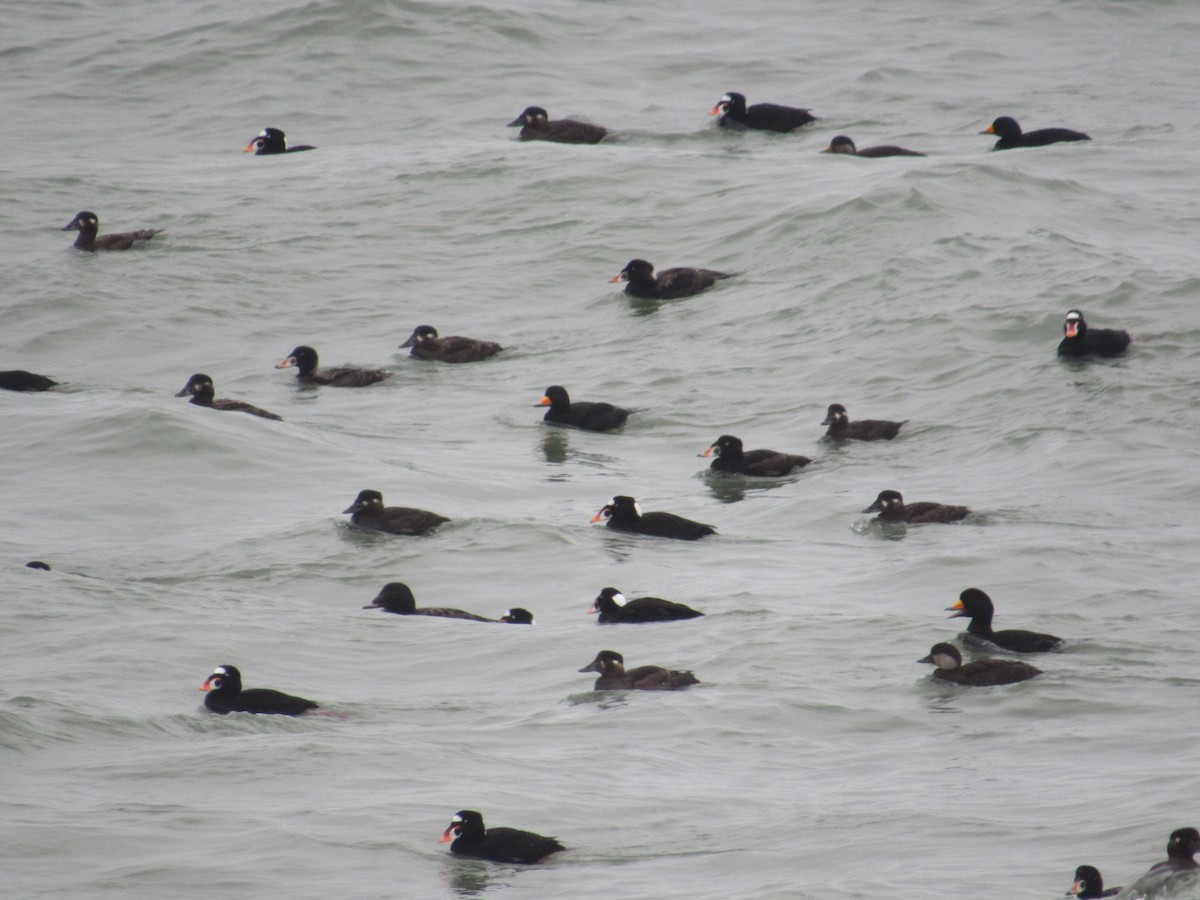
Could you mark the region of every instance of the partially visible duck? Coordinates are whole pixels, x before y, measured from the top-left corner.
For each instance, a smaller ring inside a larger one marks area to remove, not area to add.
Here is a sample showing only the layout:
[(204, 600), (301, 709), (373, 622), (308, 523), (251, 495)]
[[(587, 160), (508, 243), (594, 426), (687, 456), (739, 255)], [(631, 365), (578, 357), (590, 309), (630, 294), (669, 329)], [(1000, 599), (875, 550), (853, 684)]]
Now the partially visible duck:
[(600, 593), (587, 612), (592, 615), (598, 613), (598, 624), (631, 623), (635, 624), (690, 619), (705, 615), (683, 604), (654, 597), (644, 597), (628, 600), (614, 587), (605, 587)]
[(1089, 329), (1081, 311), (1074, 309), (1068, 312), (1063, 325), (1064, 337), (1058, 345), (1057, 355), (1068, 357), (1080, 357), (1094, 355), (1104, 357), (1115, 357), (1124, 354), (1132, 339), (1127, 331), (1115, 329)]
[(232, 712), (297, 716), (320, 707), (316, 702), (270, 689), (243, 689), (239, 670), (231, 665), (221, 665), (208, 677), (199, 689), (207, 693), (204, 702), (206, 707), (213, 712), (223, 715)]
[(435, 327), (428, 325), (419, 325), (405, 342), (399, 345), (401, 349), (411, 348), (410, 355), (421, 359), (434, 360), (450, 363), (463, 363), (482, 360), (497, 354), (503, 349), (498, 343), (459, 336), (440, 337)]
[(492, 622), (497, 621), (488, 618), (453, 608), (418, 608), (412, 591), (405, 583), (387, 583), (375, 598), (363, 609), (382, 609), (387, 612), (402, 615), (414, 615), (463, 619), (484, 622)]
[(424, 535), (450, 519), (422, 509), (402, 507), (385, 507), (381, 492), (373, 490), (361, 490), (351, 507), (343, 511), (343, 514), (351, 514), (351, 522), (359, 527), (403, 535)]
[(778, 477), (785, 476), (810, 463), (811, 459), (801, 455), (793, 455), (765, 449), (745, 451), (741, 440), (735, 436), (723, 435), (701, 453), (701, 457), (715, 456), (709, 470), (720, 473), (764, 477)]
[(730, 278), (732, 275), (711, 269), (688, 267), (669, 268), (655, 273), (653, 265), (645, 260), (633, 259), (613, 278), (609, 279), (610, 283), (626, 282), (625, 294), (643, 299), (674, 299), (696, 295), (712, 286), (719, 280)]
[(670, 670), (655, 665), (645, 665), (626, 671), (621, 653), (609, 650), (601, 650), (592, 662), (578, 671), (583, 672), (597, 672), (600, 676), (594, 684), (594, 690), (676, 690), (700, 683), (691, 671)]
[(1023, 662), (1013, 660), (995, 659), (978, 660), (964, 665), (958, 648), (948, 643), (938, 643), (932, 647), (929, 655), (916, 662), (935, 665), (934, 678), (966, 686), (990, 686), (1016, 683), (1042, 674), (1041, 670)]
[(918, 157), (925, 156), (925, 154), (892, 145), (879, 145), (858, 150), (852, 139), (844, 135), (838, 135), (833, 138), (829, 146), (821, 152), (827, 153), (851, 155), (872, 158), (903, 156), (913, 156)]
[(735, 92), (727, 92), (713, 107), (708, 114), (720, 116), (718, 123), (721, 127), (740, 131), (749, 130), (764, 130), (783, 133), (788, 132), (816, 120), (809, 109), (764, 103), (747, 106), (745, 95)]
[(1134, 883), (1126, 888), (1123, 895), (1135, 900), (1147, 898), (1176, 898), (1192, 900), (1200, 895), (1200, 867), (1193, 857), (1200, 848), (1200, 832), (1196, 828), (1189, 827), (1176, 830), (1170, 836), (1167, 847), (1168, 858), (1152, 867)]
[(245, 402), (222, 398), (214, 399), (215, 390), (212, 379), (207, 374), (192, 374), (184, 388), (177, 392), (176, 397), (191, 395), (190, 403), (200, 406), (225, 411), (240, 411), (264, 418), (281, 421), (281, 417)]
[(915, 524), (958, 521), (966, 517), (970, 512), (969, 508), (932, 502), (919, 502), (906, 505), (900, 493), (893, 490), (884, 490), (864, 512), (879, 512), (878, 520), (890, 522), (906, 522)]
[(37, 570), (50, 571), (51, 567), (46, 563), (42, 561), (35, 560), (26, 563), (25, 567)]
[(991, 134), (1000, 137), (992, 149), (997, 150), (1042, 146), (1060, 142), (1090, 141), (1090, 136), (1084, 133), (1064, 128), (1046, 128), (1024, 133), (1017, 121), (1011, 117), (1003, 116), (994, 120), (981, 134)]
[(46, 376), (36, 374), (23, 370), (8, 370), (0, 372), (0, 388), (14, 391), (31, 392), (46, 391), (59, 384)]
[(313, 145), (299, 145), (288, 147), (284, 131), (271, 127), (266, 127), (244, 148), (243, 152), (253, 152), (257, 155), (272, 155), (305, 151), (315, 149)]
[(382, 381), (391, 376), (390, 371), (351, 367), (342, 367), (318, 369), (318, 354), (312, 347), (302, 345), (297, 347), (285, 358), (275, 365), (277, 369), (297, 367), (297, 380), (305, 383), (343, 387), (357, 387), (366, 386)]
[(643, 514), (637, 501), (631, 496), (618, 496), (614, 497), (591, 518), (592, 523), (606, 521), (606, 527), (615, 530), (646, 535), (686, 540), (697, 540), (717, 532), (712, 526), (666, 512), (648, 512)]
[(98, 218), (95, 213), (88, 211), (80, 211), (70, 223), (62, 228), (63, 231), (76, 230), (80, 232), (74, 243), (75, 248), (87, 251), (106, 250), (127, 250), (133, 247), (136, 243), (148, 241), (161, 231), (161, 229), (147, 229), (124, 233), (113, 233), (98, 237)]
[(572, 402), (566, 389), (561, 386), (554, 385), (547, 388), (537, 406), (549, 407), (542, 420), (551, 424), (569, 426), (592, 431), (608, 431), (622, 426), (632, 411), (604, 402)]
[(574, 144), (598, 144), (608, 133), (603, 127), (569, 119), (559, 120), (550, 120), (546, 109), (530, 105), (516, 119), (509, 123), (509, 127), (522, 127), (518, 138), (523, 141), (539, 140), (543, 141)]
[(907, 420), (899, 422), (884, 420), (858, 420), (851, 423), (844, 405), (835, 403), (829, 406), (826, 417), (821, 424), (829, 426), (825, 436), (835, 440), (850, 439), (869, 441), (878, 440), (890, 440), (895, 438), (902, 426)]
[(535, 625), (533, 614), (529, 611), (523, 608), (511, 608), (497, 621), (510, 624), (529, 625)]
[(955, 611), (950, 618), (967, 617), (971, 620), (967, 630), (968, 634), (1007, 650), (1024, 653), (1053, 651), (1063, 645), (1062, 639), (1052, 635), (1022, 630), (992, 631), (994, 608), (991, 598), (982, 590), (970, 588), (961, 592), (959, 600), (946, 611)]
[(557, 839), (530, 832), (505, 827), (485, 828), (482, 815), (474, 810), (461, 810), (454, 815), (451, 822), (439, 839), (439, 843), (451, 842), (450, 851), (457, 855), (504, 863), (535, 864), (552, 854), (566, 849)]
[(1076, 896), (1082, 900), (1095, 900), (1099, 898), (1116, 896), (1122, 891), (1121, 887), (1104, 889), (1101, 873), (1094, 867), (1086, 865), (1077, 866), (1074, 877), (1074, 881), (1067, 893), (1068, 896)]

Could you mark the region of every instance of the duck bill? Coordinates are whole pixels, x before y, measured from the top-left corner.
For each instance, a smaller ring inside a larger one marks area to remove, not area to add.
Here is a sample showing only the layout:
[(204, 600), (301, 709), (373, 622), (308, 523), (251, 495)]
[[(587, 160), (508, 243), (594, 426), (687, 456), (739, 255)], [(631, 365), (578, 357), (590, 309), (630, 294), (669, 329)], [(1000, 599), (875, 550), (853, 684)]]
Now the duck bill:
[(295, 357), (289, 357), (282, 360), (275, 365), (275, 369), (282, 369), (297, 366), (298, 364)]
[(174, 395), (176, 397), (183, 397), (189, 394), (190, 392), (189, 388), (186, 386)]
[(596, 663), (594, 662), (578, 670), (578, 672), (582, 673), (593, 672), (598, 672), (600, 671)]
[(258, 148), (259, 138), (255, 138), (244, 148), (242, 152), (255, 152)]
[(709, 111), (708, 115), (712, 116), (721, 114), (725, 111), (723, 103), (718, 103)]
[(916, 661), (919, 664), (932, 664), (936, 665), (934, 660), (932, 654), (931, 654)]
[(78, 219), (75, 219), (70, 223), (62, 228), (63, 231), (78, 230)]
[(714, 444), (705, 449), (704, 451), (699, 454), (700, 457), (707, 458), (713, 456), (716, 451), (716, 445)]
[(950, 618), (965, 617), (966, 613), (961, 601), (957, 601), (952, 607), (946, 608), (946, 611), (954, 611)]
[(399, 346), (400, 349), (406, 348), (410, 348), (415, 346), (415, 336), (416, 335), (412, 336)]
[(882, 505), (877, 501), (871, 505), (863, 510), (861, 511), (864, 513), (873, 512), (877, 512), (882, 510)]
[(342, 514), (352, 514), (356, 512), (361, 510), (363, 508), (357, 503), (351, 504), (351, 506), (344, 510)]
[(592, 525), (604, 521), (605, 517), (605, 510), (602, 510), (596, 513), (589, 521)]
[[(833, 424), (834, 420), (832, 416), (828, 415), (824, 419), (820, 424), (823, 426), (827, 426)], [(822, 151), (825, 152), (830, 152), (828, 151)]]
[[(586, 611), (587, 615), (597, 614), (599, 610), (594, 602)], [(584, 671), (583, 669), (579, 671)]]
[(626, 281), (628, 277), (624, 271), (607, 280), (610, 283), (618, 283), (624, 281)]
[(986, 128), (979, 134), (995, 134), (994, 127), (990, 125)]
[(1074, 882), (1066, 893), (1066, 896), (1075, 896), (1079, 894), (1084, 890), (1085, 886), (1084, 881), (1080, 880), (1075, 882)]
[(442, 834), (438, 840), (438, 843), (447, 843), (455, 840), (458, 836), (458, 825), (451, 824)]
[(1067, 321), (1065, 327), (1065, 334), (1067, 338), (1073, 338), (1077, 336), (1078, 332), (1078, 321)]
[(212, 681), (211, 677), (205, 680), (203, 684), (198, 688), (199, 691), (206, 692), (211, 691), (213, 688), (211, 683)]

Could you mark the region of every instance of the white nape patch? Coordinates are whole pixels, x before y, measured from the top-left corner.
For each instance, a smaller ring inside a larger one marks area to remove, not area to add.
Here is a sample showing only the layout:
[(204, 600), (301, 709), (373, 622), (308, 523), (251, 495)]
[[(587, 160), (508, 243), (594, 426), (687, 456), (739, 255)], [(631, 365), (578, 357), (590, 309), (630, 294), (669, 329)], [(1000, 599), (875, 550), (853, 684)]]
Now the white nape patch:
[(642, 510), (639, 503), (635, 501), (633, 505), (634, 506), (634, 510), (637, 516), (640, 517), (642, 516)]
[(613, 595), (611, 599), (619, 606), (625, 606), (627, 602), (626, 597), (622, 593), (618, 592)]

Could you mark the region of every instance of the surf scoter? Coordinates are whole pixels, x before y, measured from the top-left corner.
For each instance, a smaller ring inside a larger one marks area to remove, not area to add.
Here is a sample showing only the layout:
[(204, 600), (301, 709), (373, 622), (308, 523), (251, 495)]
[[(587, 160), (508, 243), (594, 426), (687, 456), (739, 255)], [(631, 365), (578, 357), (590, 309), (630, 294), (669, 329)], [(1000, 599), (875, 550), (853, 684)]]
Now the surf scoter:
[(424, 535), (450, 519), (423, 509), (402, 507), (385, 507), (381, 492), (373, 490), (361, 490), (351, 507), (343, 511), (343, 514), (351, 514), (351, 522), (359, 527), (403, 535)]
[(14, 391), (29, 392), (37, 392), (49, 390), (59, 384), (48, 377), (23, 370), (8, 370), (0, 372), (0, 388)]
[(1023, 662), (1013, 660), (993, 659), (978, 660), (964, 665), (959, 650), (953, 644), (939, 642), (932, 647), (929, 655), (916, 662), (935, 665), (934, 677), (941, 680), (968, 686), (993, 686), (1020, 682), (1042, 674), (1041, 670)]
[(609, 283), (627, 282), (624, 292), (628, 295), (643, 299), (676, 299), (695, 295), (714, 285), (719, 280), (730, 278), (730, 274), (704, 268), (680, 267), (662, 270), (655, 274), (653, 264), (641, 259), (630, 260), (622, 271), (610, 279)]
[(544, 414), (543, 421), (552, 424), (569, 426), (597, 432), (612, 430), (623, 425), (632, 411), (604, 402), (572, 402), (566, 389), (561, 386), (554, 385), (547, 388), (543, 396), (537, 405), (542, 407), (549, 406), (549, 410)]
[(416, 615), (462, 619), (484, 622), (494, 622), (495, 620), (453, 608), (418, 608), (412, 591), (405, 583), (387, 583), (375, 598), (362, 609), (382, 609), (388, 612), (403, 615)]
[(993, 134), (1000, 138), (991, 149), (996, 150), (1042, 146), (1060, 142), (1089, 141), (1091, 137), (1084, 133), (1063, 128), (1047, 128), (1024, 133), (1017, 121), (1009, 116), (1003, 116), (994, 120), (981, 134)]
[(705, 615), (683, 604), (654, 597), (644, 597), (628, 600), (615, 587), (605, 587), (588, 610), (588, 614), (598, 614), (598, 624), (643, 623), (690, 619)]
[(968, 634), (1007, 650), (1024, 653), (1046, 652), (1058, 649), (1063, 643), (1062, 639), (1052, 635), (1022, 630), (992, 631), (992, 621), (994, 610), (993, 602), (987, 594), (980, 589), (970, 588), (962, 591), (957, 602), (946, 611), (956, 611), (950, 618), (967, 617), (971, 620), (967, 630)]
[(199, 689), (207, 692), (204, 702), (208, 709), (221, 715), (233, 712), (240, 712), (297, 716), (320, 707), (316, 702), (270, 689), (243, 689), (239, 670), (231, 665), (221, 665), (208, 677)]
[(1195, 828), (1189, 827), (1176, 830), (1170, 836), (1167, 847), (1168, 858), (1152, 867), (1134, 883), (1125, 889), (1127, 896), (1140, 900), (1144, 897), (1165, 897), (1194, 898), (1196, 889), (1200, 887), (1200, 867), (1193, 857), (1200, 848), (1200, 832)]
[(884, 490), (864, 512), (879, 511), (878, 520), (890, 522), (906, 522), (915, 524), (958, 521), (966, 517), (970, 512), (969, 508), (932, 502), (919, 502), (906, 505), (900, 493), (893, 490)]
[(511, 608), (497, 621), (510, 624), (529, 625), (535, 625), (533, 614), (529, 611), (523, 608)]
[(75, 248), (87, 251), (106, 250), (127, 250), (133, 247), (136, 243), (148, 241), (161, 231), (161, 229), (146, 229), (123, 233), (112, 233), (97, 237), (98, 217), (94, 212), (80, 211), (70, 223), (62, 228), (63, 231), (76, 230), (80, 232), (74, 243)]
[(810, 463), (811, 459), (801, 455), (792, 455), (766, 449), (744, 451), (742, 441), (735, 436), (723, 435), (701, 453), (701, 457), (715, 456), (709, 470), (720, 473), (764, 477), (778, 477), (785, 476)]
[(1132, 339), (1127, 331), (1115, 329), (1089, 329), (1081, 311), (1074, 309), (1068, 312), (1063, 325), (1064, 337), (1058, 345), (1057, 355), (1067, 357), (1080, 357), (1094, 355), (1104, 357), (1115, 357), (1124, 354)]
[(318, 369), (318, 354), (312, 347), (302, 345), (295, 348), (290, 355), (276, 364), (275, 368), (279, 369), (293, 367), (297, 367), (297, 380), (305, 383), (343, 387), (357, 387), (366, 386), (382, 381), (391, 376), (390, 371), (351, 367), (341, 367)]
[(270, 155), (299, 152), (316, 149), (313, 145), (299, 145), (288, 147), (284, 132), (272, 127), (266, 127), (244, 148), (243, 152), (253, 152), (257, 155)]
[(875, 158), (901, 156), (923, 157), (925, 154), (892, 145), (884, 145), (868, 147), (861, 150), (857, 149), (852, 139), (844, 135), (838, 135), (833, 138), (829, 146), (821, 152), (827, 153), (851, 155), (862, 157)]
[(451, 842), (450, 851), (457, 855), (504, 863), (535, 864), (552, 854), (566, 849), (556, 838), (544, 836), (535, 833), (504, 827), (486, 829), (480, 812), (469, 810), (461, 810), (454, 815), (451, 822), (439, 839), (439, 843)]
[(192, 375), (184, 388), (177, 392), (176, 397), (191, 395), (190, 403), (200, 406), (225, 411), (240, 411), (271, 420), (283, 421), (281, 417), (245, 402), (222, 398), (214, 399), (215, 390), (211, 377), (200, 373)]
[(1067, 893), (1068, 896), (1076, 896), (1082, 900), (1096, 900), (1100, 898), (1117, 896), (1121, 891), (1121, 887), (1104, 889), (1101, 873), (1094, 866), (1082, 865), (1076, 868), (1073, 883)]
[(727, 92), (713, 107), (708, 114), (720, 116), (718, 123), (721, 127), (739, 131), (750, 130), (763, 130), (783, 133), (817, 120), (808, 109), (766, 103), (757, 104), (747, 107), (745, 95), (735, 92)]
[(546, 110), (536, 106), (529, 106), (513, 121), (508, 123), (509, 127), (522, 127), (518, 138), (523, 141), (538, 140), (543, 141), (574, 144), (597, 144), (607, 135), (607, 130), (600, 126), (568, 119), (551, 121)]
[(601, 650), (592, 662), (578, 671), (582, 672), (597, 672), (600, 676), (594, 684), (594, 690), (676, 690), (700, 683), (691, 671), (668, 670), (662, 667), (651, 665), (641, 666), (625, 671), (623, 655), (612, 650)]
[(636, 500), (628, 496), (614, 496), (609, 503), (595, 514), (590, 521), (596, 523), (607, 520), (606, 527), (614, 530), (682, 540), (697, 540), (717, 532), (712, 526), (666, 512), (650, 512), (643, 514)]
[(439, 337), (437, 329), (429, 325), (419, 325), (405, 342), (399, 345), (401, 349), (411, 348), (410, 355), (421, 359), (434, 360), (450, 363), (465, 363), (486, 359), (498, 353), (503, 349), (498, 343), (460, 336)]
[(901, 427), (907, 420), (899, 422), (884, 420), (859, 420), (851, 422), (843, 405), (835, 403), (829, 406), (826, 417), (821, 424), (829, 426), (825, 436), (835, 440), (850, 439), (867, 441), (880, 440), (890, 440), (896, 437)]

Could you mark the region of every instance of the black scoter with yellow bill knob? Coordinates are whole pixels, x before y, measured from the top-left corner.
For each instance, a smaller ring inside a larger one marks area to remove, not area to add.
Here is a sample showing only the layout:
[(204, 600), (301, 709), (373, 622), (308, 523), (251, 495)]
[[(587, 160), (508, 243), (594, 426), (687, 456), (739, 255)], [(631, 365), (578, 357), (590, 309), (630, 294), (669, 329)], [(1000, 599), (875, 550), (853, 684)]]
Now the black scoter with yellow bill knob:
[(1015, 118), (1003, 116), (994, 120), (981, 134), (995, 135), (1000, 138), (991, 149), (1002, 150), (1026, 147), (1038, 147), (1063, 142), (1091, 141), (1090, 136), (1084, 133), (1064, 128), (1046, 128), (1024, 133)]
[(566, 389), (558, 385), (552, 385), (546, 389), (543, 396), (537, 405), (541, 407), (550, 407), (543, 417), (544, 422), (555, 425), (575, 427), (580, 429), (601, 432), (622, 427), (633, 410), (621, 408), (605, 402), (579, 401), (572, 401)]
[(1023, 630), (1010, 630), (994, 631), (991, 626), (995, 608), (990, 597), (981, 589), (969, 588), (961, 592), (958, 601), (946, 611), (953, 611), (951, 618), (963, 617), (971, 619), (966, 634), (979, 640), (988, 642), (1006, 650), (1023, 653), (1046, 652), (1058, 649), (1063, 645), (1062, 639), (1052, 635)]

